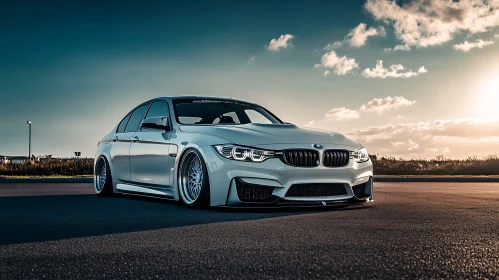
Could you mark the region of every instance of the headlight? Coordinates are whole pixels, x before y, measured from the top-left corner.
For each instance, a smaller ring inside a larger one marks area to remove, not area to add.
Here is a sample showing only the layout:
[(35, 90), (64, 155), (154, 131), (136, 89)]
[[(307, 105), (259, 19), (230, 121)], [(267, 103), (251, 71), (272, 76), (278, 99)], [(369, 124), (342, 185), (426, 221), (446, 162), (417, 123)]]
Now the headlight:
[(244, 147), (232, 145), (216, 145), (215, 148), (220, 155), (228, 159), (236, 160), (240, 161), (261, 162), (265, 161), (266, 159), (274, 157), (274, 152), (270, 151), (252, 148), (248, 147)]
[(369, 157), (368, 152), (366, 148), (362, 148), (357, 150), (353, 152), (352, 151), (352, 155), (355, 160), (355, 161), (359, 162), (359, 163), (368, 161), (369, 159)]

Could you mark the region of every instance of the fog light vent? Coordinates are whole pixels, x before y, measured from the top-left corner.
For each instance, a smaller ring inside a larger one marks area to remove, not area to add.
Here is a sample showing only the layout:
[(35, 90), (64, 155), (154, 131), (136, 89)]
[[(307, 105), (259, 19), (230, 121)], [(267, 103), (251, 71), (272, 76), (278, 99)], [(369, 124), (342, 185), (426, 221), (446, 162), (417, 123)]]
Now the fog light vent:
[(235, 183), (236, 181), (236, 185), (237, 193), (238, 197), (241, 202), (267, 202), (272, 200), (272, 194), (274, 187), (251, 184), (244, 182), (240, 179), (236, 178)]

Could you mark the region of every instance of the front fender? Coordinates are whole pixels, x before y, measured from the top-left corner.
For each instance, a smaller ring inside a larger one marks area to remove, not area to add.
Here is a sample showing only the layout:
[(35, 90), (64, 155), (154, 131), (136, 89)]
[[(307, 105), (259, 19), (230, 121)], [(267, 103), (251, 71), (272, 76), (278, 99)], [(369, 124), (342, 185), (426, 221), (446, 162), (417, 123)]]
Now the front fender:
[(229, 144), (231, 142), (225, 138), (210, 134), (200, 133), (181, 132), (181, 139), (177, 138), (175, 133), (172, 134), (171, 140), (171, 144), (177, 145), (178, 149), (175, 161), (172, 185), (176, 189), (178, 189), (179, 170), (181, 159), (187, 149), (193, 148), (199, 151), (203, 157), (208, 170), (211, 190), (210, 191), (210, 204), (222, 205), (226, 202), (224, 199), (220, 200), (223, 193), (227, 193), (228, 189), (228, 185), (219, 183), (217, 176), (212, 176), (214, 171), (216, 172), (217, 168), (223, 167), (228, 161), (214, 154), (216, 150), (211, 146), (221, 144)]

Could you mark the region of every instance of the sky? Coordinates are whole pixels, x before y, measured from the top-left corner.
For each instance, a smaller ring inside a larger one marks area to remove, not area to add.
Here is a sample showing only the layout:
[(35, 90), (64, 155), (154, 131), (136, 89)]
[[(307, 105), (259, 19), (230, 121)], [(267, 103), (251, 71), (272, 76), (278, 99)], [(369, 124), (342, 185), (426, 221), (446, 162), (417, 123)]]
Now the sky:
[(406, 158), (462, 158), (498, 154), (499, 148), (499, 0), (463, 0), (459, 1), (429, 0), (386, 1), (380, 0), (324, 1), (171, 1), (20, 1), (0, 2), (0, 155), (28, 155), (28, 120), (33, 122), (32, 150), (35, 155), (73, 156), (77, 150), (87, 157), (93, 157), (97, 142), (115, 126), (123, 116), (139, 103), (158, 96), (195, 95), (229, 97), (261, 104), (285, 121), (301, 126), (325, 129), (342, 133), (358, 141), (374, 154)]

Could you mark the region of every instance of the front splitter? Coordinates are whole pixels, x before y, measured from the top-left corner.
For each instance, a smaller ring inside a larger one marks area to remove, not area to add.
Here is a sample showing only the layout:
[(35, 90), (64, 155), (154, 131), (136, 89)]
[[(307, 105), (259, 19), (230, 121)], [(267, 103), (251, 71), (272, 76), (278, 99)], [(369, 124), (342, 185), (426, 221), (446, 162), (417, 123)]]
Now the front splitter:
[(372, 198), (362, 199), (358, 199), (354, 198), (342, 200), (330, 201), (303, 201), (287, 200), (282, 198), (270, 203), (265, 202), (263, 203), (254, 202), (248, 203), (241, 202), (240, 204), (232, 205), (219, 206), (219, 207), (230, 208), (280, 208), (291, 207), (296, 208), (307, 207), (345, 207), (352, 206), (369, 204), (375, 202)]

